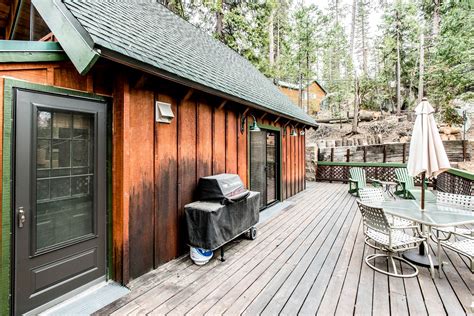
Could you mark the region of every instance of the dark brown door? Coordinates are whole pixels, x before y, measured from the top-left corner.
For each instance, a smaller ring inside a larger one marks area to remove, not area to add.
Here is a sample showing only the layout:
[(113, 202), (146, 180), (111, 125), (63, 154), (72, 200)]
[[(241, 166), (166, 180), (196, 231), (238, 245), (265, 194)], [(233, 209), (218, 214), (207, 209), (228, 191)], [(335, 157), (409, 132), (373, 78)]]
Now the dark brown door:
[(88, 100), (21, 90), (16, 90), (15, 95), (15, 124), (14, 225), (15, 254), (14, 299), (15, 314), (20, 314), (31, 310), (105, 275), (106, 219), (106, 175), (105, 171), (106, 143), (106, 104)]
[(258, 132), (250, 132), (250, 189), (261, 193), (260, 202), (261, 209), (263, 208), (279, 199), (279, 171), (279, 133), (274, 131), (266, 130), (262, 130)]

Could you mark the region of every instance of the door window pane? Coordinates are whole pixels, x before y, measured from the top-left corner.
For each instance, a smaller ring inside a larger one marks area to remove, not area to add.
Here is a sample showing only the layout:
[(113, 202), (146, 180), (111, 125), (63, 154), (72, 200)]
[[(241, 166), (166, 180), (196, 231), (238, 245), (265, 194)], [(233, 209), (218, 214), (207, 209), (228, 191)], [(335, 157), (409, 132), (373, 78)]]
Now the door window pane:
[(60, 112), (41, 110), (37, 114), (36, 127), (37, 131), (36, 148), (36, 224), (35, 228), (36, 246), (37, 251), (57, 245), (87, 235), (94, 233), (94, 171), (93, 160), (94, 154), (93, 140), (94, 130), (94, 115), (60, 111)]
[(69, 139), (71, 136), (71, 127), (72, 115), (71, 113), (57, 112), (53, 114), (53, 137), (54, 139), (63, 138)]
[(271, 132), (267, 132), (266, 147), (266, 168), (267, 174), (266, 172), (267, 182), (267, 203), (270, 203), (276, 200), (277, 196), (276, 193), (277, 186), (276, 182), (277, 178), (277, 167), (276, 144), (276, 140), (275, 133)]
[(258, 132), (250, 132), (251, 151), (250, 160), (250, 190), (260, 192), (260, 206), (263, 207), (267, 205), (266, 198), (266, 134), (265, 130)]

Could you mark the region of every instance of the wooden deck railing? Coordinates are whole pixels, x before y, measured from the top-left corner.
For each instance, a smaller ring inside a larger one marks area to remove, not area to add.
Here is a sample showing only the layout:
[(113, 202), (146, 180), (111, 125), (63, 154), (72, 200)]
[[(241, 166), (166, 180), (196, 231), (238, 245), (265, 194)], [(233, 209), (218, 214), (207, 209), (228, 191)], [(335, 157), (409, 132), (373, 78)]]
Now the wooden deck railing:
[[(386, 181), (396, 181), (395, 168), (405, 168), (407, 164), (399, 163), (384, 163), (334, 162), (318, 161), (316, 169), (316, 181), (343, 182), (347, 182), (349, 175), (349, 169), (352, 167), (360, 167), (365, 170), (367, 179), (376, 179)], [(439, 175), (433, 183), (435, 189), (445, 192), (469, 195), (474, 195), (474, 174), (472, 173), (453, 168)], [(418, 185), (421, 184), (421, 178), (416, 176), (415, 181)]]
[(462, 194), (467, 195), (474, 195), (474, 174), (469, 172), (453, 168), (439, 175), (436, 180), (436, 189), (445, 192)]

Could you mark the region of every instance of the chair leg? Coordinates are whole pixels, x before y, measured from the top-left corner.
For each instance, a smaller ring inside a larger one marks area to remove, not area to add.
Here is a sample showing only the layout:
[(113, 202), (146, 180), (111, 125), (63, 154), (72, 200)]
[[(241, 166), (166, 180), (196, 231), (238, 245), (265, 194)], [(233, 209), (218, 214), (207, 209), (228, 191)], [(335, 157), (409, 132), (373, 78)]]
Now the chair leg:
[(433, 280), (435, 277), (435, 270), (433, 261), (429, 250), (428, 245), (426, 241), (423, 242), (426, 253), (427, 256), (430, 263), (430, 273)]
[[(376, 271), (386, 275), (395, 277), (406, 278), (414, 277), (418, 275), (418, 268), (413, 264), (401, 257), (395, 257), (391, 254), (372, 254), (365, 257), (365, 261), (368, 266)], [(392, 273), (388, 271), (380, 269), (373, 264), (372, 261), (379, 257), (384, 257), (391, 262), (394, 272)], [(398, 260), (406, 264), (412, 268), (415, 272), (408, 274), (403, 274), (399, 272), (394, 261)]]

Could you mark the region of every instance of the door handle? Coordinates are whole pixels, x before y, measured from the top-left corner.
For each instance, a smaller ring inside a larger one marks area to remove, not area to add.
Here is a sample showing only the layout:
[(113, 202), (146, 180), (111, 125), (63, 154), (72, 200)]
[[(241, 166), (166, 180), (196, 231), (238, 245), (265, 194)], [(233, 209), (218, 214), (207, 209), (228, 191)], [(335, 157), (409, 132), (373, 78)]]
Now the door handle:
[(19, 207), (18, 210), (17, 214), (18, 218), (18, 227), (23, 229), (24, 223), (26, 220), (25, 212), (23, 207)]

